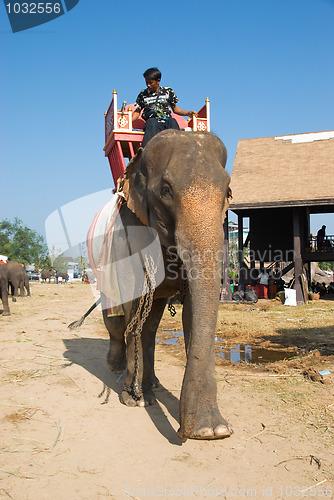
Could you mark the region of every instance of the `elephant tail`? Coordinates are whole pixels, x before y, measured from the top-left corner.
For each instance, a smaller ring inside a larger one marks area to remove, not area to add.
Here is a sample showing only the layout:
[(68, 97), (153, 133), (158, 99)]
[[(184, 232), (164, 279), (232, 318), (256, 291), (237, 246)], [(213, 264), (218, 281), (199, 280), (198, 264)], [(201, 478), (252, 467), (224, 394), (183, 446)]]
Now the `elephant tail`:
[(80, 319), (81, 320), (75, 321), (73, 322), (68, 325), (68, 328), (72, 330), (80, 327), (83, 323), (87, 316), (99, 305), (101, 301), (101, 296), (88, 310)]

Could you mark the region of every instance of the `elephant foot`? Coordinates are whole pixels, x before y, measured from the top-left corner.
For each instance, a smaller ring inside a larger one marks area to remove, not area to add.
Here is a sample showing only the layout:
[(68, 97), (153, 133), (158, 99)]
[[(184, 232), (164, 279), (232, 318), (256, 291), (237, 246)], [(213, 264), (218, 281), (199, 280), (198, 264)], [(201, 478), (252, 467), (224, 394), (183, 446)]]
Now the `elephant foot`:
[(181, 426), (177, 433), (182, 442), (184, 442), (188, 439), (206, 439), (204, 440), (220, 439), (228, 437), (233, 434), (233, 430), (229, 423), (221, 416), (218, 410), (214, 411), (212, 415), (208, 415), (201, 419), (198, 419), (198, 422), (191, 428)]
[(108, 366), (111, 371), (116, 374), (120, 374), (123, 373), (123, 372), (126, 367), (126, 359), (125, 346), (121, 345), (114, 343), (116, 344), (113, 344), (109, 351), (107, 356), (107, 360)]
[(126, 390), (122, 391), (120, 399), (123, 404), (130, 407), (137, 407), (135, 406), (142, 407), (147, 406), (155, 404), (156, 400), (155, 396), (152, 389), (143, 392), (142, 396), (138, 399), (137, 399), (130, 393)]
[(3, 311), (2, 316), (7, 316), (11, 315), (10, 311)]
[(160, 383), (158, 378), (156, 377), (155, 373), (152, 373), (151, 376), (151, 383), (153, 388), (157, 388), (158, 387)]

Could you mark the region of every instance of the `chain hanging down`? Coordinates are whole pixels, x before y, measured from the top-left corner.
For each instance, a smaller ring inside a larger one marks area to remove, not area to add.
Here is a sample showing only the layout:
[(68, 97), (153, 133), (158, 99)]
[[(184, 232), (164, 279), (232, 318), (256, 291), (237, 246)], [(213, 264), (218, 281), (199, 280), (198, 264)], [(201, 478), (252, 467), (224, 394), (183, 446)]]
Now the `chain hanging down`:
[(176, 314), (176, 310), (174, 304), (178, 300), (182, 305), (183, 303), (186, 295), (188, 291), (188, 283), (187, 279), (183, 279), (180, 287), (178, 291), (174, 296), (170, 298), (170, 301), (168, 305), (168, 310), (173, 318)]
[(157, 271), (157, 267), (154, 263), (152, 256), (149, 258), (145, 255), (145, 281), (143, 286), (143, 290), (141, 295), (136, 313), (128, 325), (124, 334), (126, 343), (128, 343), (128, 336), (133, 332), (134, 340), (135, 359), (134, 375), (131, 387), (127, 387), (126, 390), (131, 390), (132, 394), (135, 399), (139, 400), (142, 395), (142, 390), (139, 384), (139, 343), (144, 324), (152, 308), (153, 302), (153, 297), (156, 286), (155, 276)]

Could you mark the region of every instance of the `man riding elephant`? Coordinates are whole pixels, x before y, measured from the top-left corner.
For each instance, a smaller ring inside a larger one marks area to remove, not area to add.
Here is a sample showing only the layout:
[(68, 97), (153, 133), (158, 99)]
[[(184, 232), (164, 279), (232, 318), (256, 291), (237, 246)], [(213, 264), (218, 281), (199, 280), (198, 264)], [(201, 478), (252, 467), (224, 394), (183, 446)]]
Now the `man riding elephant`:
[(177, 106), (178, 99), (173, 90), (169, 87), (160, 87), (161, 73), (158, 68), (149, 68), (143, 73), (147, 87), (139, 93), (135, 103), (135, 111), (133, 112), (132, 119), (133, 123), (139, 116), (143, 109), (142, 117), (146, 122), (144, 126), (145, 133), (143, 138), (142, 147), (144, 148), (151, 138), (163, 130), (168, 129), (179, 129), (179, 126), (175, 118), (172, 118), (170, 108), (172, 109), (175, 114), (188, 117), (197, 116), (197, 112), (193, 111), (187, 111), (182, 109)]

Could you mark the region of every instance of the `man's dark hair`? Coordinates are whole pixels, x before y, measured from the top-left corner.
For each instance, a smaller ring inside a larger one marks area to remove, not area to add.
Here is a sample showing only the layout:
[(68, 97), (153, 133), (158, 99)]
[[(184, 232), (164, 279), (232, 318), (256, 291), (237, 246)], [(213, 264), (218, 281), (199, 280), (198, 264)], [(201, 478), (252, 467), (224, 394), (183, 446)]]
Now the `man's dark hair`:
[(143, 75), (145, 79), (149, 79), (154, 80), (156, 81), (161, 79), (161, 73), (159, 69), (154, 67), (155, 68), (150, 68), (145, 71)]

